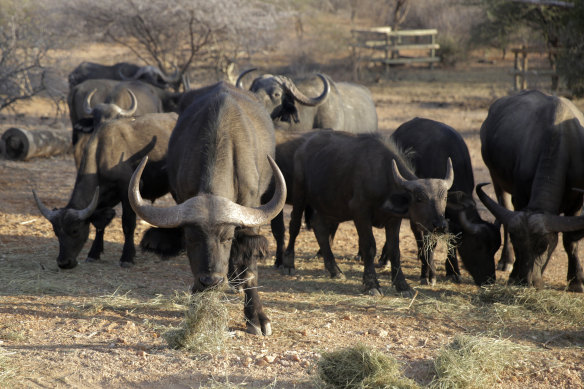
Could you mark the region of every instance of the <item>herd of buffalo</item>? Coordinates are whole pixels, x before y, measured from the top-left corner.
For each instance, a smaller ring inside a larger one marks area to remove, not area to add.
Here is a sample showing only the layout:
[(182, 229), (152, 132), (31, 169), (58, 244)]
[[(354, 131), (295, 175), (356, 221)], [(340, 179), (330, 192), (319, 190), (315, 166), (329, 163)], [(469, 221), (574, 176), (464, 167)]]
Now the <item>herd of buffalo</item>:
[[(69, 76), (69, 104), (77, 177), (67, 206), (51, 210), (33, 193), (40, 212), (50, 221), (59, 241), (58, 267), (73, 269), (93, 225), (97, 231), (86, 261), (98, 260), (103, 250), (104, 231), (115, 215), (114, 207), (121, 202), (124, 243), (120, 261), (122, 267), (132, 266), (135, 255), (134, 235), (137, 215), (154, 226), (145, 232), (140, 247), (167, 257), (186, 251), (194, 278), (193, 293), (229, 282), (245, 291), (244, 309), (248, 333), (270, 335), (272, 330), (257, 290), (257, 259), (267, 255), (268, 242), (257, 227), (270, 222), (277, 245), (275, 266), (290, 274), (294, 271), (294, 247), (303, 217), (315, 234), (330, 277), (344, 277), (330, 248), (339, 223), (352, 220), (357, 230), (359, 255), (364, 264), (363, 281), (367, 294), (381, 294), (375, 267), (390, 265), (392, 284), (405, 296), (413, 295), (400, 266), (399, 233), (402, 218), (408, 219), (418, 245), (422, 283), (436, 283), (432, 234), (452, 233), (456, 250), (449, 250), (445, 265), (447, 276), (460, 282), (457, 254), (477, 285), (492, 283), (496, 276), (495, 254), (501, 246), (501, 224), (504, 237), (499, 269), (512, 268), (509, 281), (541, 288), (542, 275), (561, 233), (568, 258), (568, 291), (584, 292), (584, 276), (576, 245), (584, 235), (584, 216), (575, 215), (583, 206), (584, 170), (584, 116), (569, 100), (533, 90), (498, 99), (491, 106), (480, 131), (482, 157), (489, 170), (497, 202), (483, 192), (484, 183), (476, 186), (477, 196), (496, 219), (495, 224), (481, 219), (473, 198), (475, 187), (469, 151), (461, 135), (449, 125), (419, 117), (402, 124), (389, 138), (377, 132), (377, 113), (370, 91), (359, 84), (335, 82), (323, 74), (295, 80), (281, 75), (262, 74), (244, 84), (251, 70), (243, 72), (234, 85), (223, 82), (191, 90), (178, 75), (167, 75), (154, 67), (121, 63), (111, 66), (83, 62)], [(376, 248), (372, 227), (385, 228), (387, 238), (378, 263), (374, 263)], [(284, 203), (292, 204), (288, 244), (285, 248)], [(166, 207), (155, 206), (153, 201), (170, 192), (177, 205)]]

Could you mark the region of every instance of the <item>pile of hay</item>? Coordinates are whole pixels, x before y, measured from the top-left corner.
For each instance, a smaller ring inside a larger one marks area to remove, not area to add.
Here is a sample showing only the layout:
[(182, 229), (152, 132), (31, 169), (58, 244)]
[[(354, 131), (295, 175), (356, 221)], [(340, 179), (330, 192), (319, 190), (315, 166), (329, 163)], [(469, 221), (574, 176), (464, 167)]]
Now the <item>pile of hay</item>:
[(175, 328), (162, 333), (170, 348), (179, 349), (185, 349), (191, 351), (204, 353), (207, 352), (217, 352), (222, 348), (228, 335), (228, 302), (225, 293), (219, 290), (211, 289), (192, 295), (189, 304), (189, 309), (185, 314), (185, 318), (179, 328)]
[(450, 344), (441, 349), (434, 362), (436, 377), (430, 386), (432, 388), (448, 389), (463, 388), (467, 389), (491, 387), (498, 382), (500, 374), (518, 360), (517, 352), (526, 348), (505, 340), (465, 335), (457, 335)]
[(318, 372), (316, 386), (320, 388), (372, 389), (377, 388), (419, 388), (415, 382), (402, 375), (399, 364), (395, 359), (383, 353), (371, 349), (364, 345), (356, 346), (322, 354), (317, 366)]
[(478, 296), (480, 302), (488, 304), (492, 304), (497, 303), (524, 308), (536, 313), (541, 313), (549, 317), (553, 316), (557, 318), (580, 326), (584, 326), (584, 301), (580, 297), (566, 292), (547, 289), (537, 289), (518, 286), (500, 285), (493, 285), (493, 286), (481, 288), (481, 292)]

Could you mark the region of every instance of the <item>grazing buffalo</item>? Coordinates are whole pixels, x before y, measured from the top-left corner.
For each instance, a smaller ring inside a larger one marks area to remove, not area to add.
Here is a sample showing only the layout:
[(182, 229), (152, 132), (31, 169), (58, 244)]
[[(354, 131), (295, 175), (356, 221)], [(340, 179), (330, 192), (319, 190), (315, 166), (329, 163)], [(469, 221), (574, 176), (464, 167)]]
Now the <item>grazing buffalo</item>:
[(284, 268), (294, 269), (294, 244), (299, 231), (302, 212), (308, 205), (313, 209), (312, 226), (328, 271), (332, 277), (343, 277), (331, 250), (330, 239), (341, 222), (353, 220), (359, 237), (359, 252), (364, 262), (363, 282), (368, 293), (381, 294), (374, 263), (376, 247), (371, 227), (386, 228), (388, 241), (392, 250), (390, 254), (392, 281), (398, 291), (411, 295), (412, 291), (401, 271), (398, 240), (400, 218), (408, 217), (422, 228), (432, 232), (445, 231), (447, 224), (444, 215), (448, 190), (453, 182), (452, 162), (448, 159), (445, 179), (419, 179), (406, 159), (393, 142), (385, 142), (376, 134), (352, 134), (344, 132), (323, 130), (313, 134), (296, 150), (294, 163), (293, 206), (290, 224), (290, 237), (283, 261)]
[[(370, 92), (365, 86), (346, 82), (334, 82), (328, 77), (319, 74), (315, 77), (293, 80), (287, 77), (279, 75), (264, 74), (252, 82), (250, 89), (264, 105), (271, 116), (277, 129), (286, 129), (294, 131), (305, 131), (315, 128), (332, 128), (336, 130), (358, 133), (376, 132), (378, 123), (376, 109)], [(240, 75), (236, 84), (240, 88), (242, 77), (254, 69), (250, 69)], [(315, 98), (310, 98), (306, 96), (320, 96)]]
[[(584, 217), (574, 216), (583, 206), (583, 195), (572, 188), (584, 188), (584, 115), (567, 99), (548, 95), (532, 90), (497, 100), (491, 106), (480, 131), (482, 156), (490, 174), (499, 204), (487, 196), (479, 185), (476, 190), (479, 198), (504, 226), (504, 245), (501, 259), (503, 263), (511, 263), (507, 234), (510, 238), (516, 258), (509, 281), (539, 287), (543, 285), (542, 274), (558, 242), (558, 232), (563, 232), (563, 242), (568, 258), (568, 290), (583, 292), (584, 275), (577, 253), (577, 243), (584, 235)], [(505, 193), (511, 193), (514, 211), (510, 209)]]
[(137, 116), (147, 113), (168, 112), (177, 111), (177, 102), (181, 94), (168, 91), (140, 81), (118, 81), (102, 79), (92, 79), (83, 82), (70, 89), (67, 100), (69, 108), (70, 117), (73, 128), (72, 140), (74, 146), (82, 134), (91, 133), (99, 124), (103, 120), (115, 119), (120, 117)]
[[(248, 331), (255, 334), (271, 335), (270, 320), (263, 310), (258, 291), (257, 258), (263, 256), (267, 249), (267, 239), (259, 234), (258, 227), (274, 218), (283, 208), (286, 196), (286, 184), (272, 157), (275, 150), (274, 128), (269, 115), (250, 93), (221, 82), (200, 93), (180, 116), (169, 142), (168, 153), (168, 172), (171, 191), (178, 205), (168, 208), (160, 208), (147, 204), (141, 197), (138, 185), (144, 163), (136, 171), (129, 189), (129, 195), (132, 206), (138, 215), (151, 224), (182, 234), (194, 279), (193, 292), (226, 284), (225, 279), (239, 281), (246, 293), (244, 309)], [(262, 196), (267, 190), (274, 175), (276, 184), (269, 203), (260, 206)], [(150, 233), (153, 241), (156, 234)]]
[(34, 195), (37, 205), (43, 216), (50, 221), (59, 240), (59, 253), (57, 261), (60, 268), (69, 269), (77, 265), (77, 257), (88, 238), (90, 223), (96, 228), (96, 236), (87, 257), (88, 261), (98, 260), (103, 250), (103, 237), (105, 228), (115, 215), (113, 207), (122, 202), (122, 224), (124, 236), (124, 245), (120, 261), (121, 266), (126, 267), (132, 264), (135, 256), (134, 235), (136, 220), (135, 214), (129, 204), (127, 194), (128, 186), (134, 170), (142, 158), (147, 154), (152, 161), (142, 179), (142, 190), (146, 198), (153, 200), (167, 194), (169, 189), (165, 166), (168, 140), (177, 119), (176, 113), (146, 114), (140, 118), (111, 120), (104, 122), (90, 137), (84, 147), (73, 191), (69, 202), (64, 208), (50, 210)]
[(125, 62), (117, 63), (113, 65), (105, 65), (89, 62), (82, 62), (68, 75), (69, 87), (70, 89), (83, 82), (90, 79), (104, 79), (124, 81), (139, 80), (161, 88), (171, 87), (177, 91), (181, 84), (181, 75), (178, 71), (173, 75), (167, 75), (158, 68), (153, 66), (140, 66)]
[[(492, 224), (481, 219), (472, 196), (474, 188), (474, 179), (469, 151), (461, 135), (450, 126), (436, 121), (420, 118), (416, 118), (400, 125), (391, 137), (400, 148), (408, 153), (412, 161), (416, 176), (420, 178), (437, 178), (444, 177), (447, 160), (451, 159), (455, 173), (453, 183), (448, 192), (446, 211), (449, 232), (455, 235), (454, 243), (464, 265), (478, 286), (494, 281), (496, 277), (494, 255), (501, 245), (500, 226)], [(433, 259), (435, 243), (430, 248), (424, 247), (424, 242), (429, 242), (426, 231), (414, 223), (410, 223), (418, 246), (418, 255), (422, 263), (421, 281), (434, 284), (436, 279), (436, 271)], [(447, 276), (460, 283), (460, 272), (457, 259), (456, 250), (449, 250), (445, 264)], [(382, 256), (382, 263), (387, 261), (386, 256)]]

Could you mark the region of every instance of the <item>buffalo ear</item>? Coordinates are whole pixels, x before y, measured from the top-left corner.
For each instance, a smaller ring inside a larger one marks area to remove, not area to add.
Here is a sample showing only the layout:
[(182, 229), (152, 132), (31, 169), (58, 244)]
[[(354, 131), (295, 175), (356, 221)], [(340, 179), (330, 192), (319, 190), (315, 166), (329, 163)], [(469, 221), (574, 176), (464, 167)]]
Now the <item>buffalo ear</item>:
[(409, 208), (411, 200), (409, 194), (392, 194), (385, 202), (382, 207), (383, 211), (398, 216), (402, 217), (406, 216), (409, 211)]

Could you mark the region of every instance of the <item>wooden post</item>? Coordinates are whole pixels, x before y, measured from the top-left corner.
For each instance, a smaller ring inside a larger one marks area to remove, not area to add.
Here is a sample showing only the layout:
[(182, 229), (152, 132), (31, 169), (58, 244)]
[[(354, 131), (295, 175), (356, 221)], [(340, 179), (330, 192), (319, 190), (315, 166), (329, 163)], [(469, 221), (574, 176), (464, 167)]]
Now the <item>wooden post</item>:
[(54, 131), (46, 130), (30, 131), (23, 129), (13, 127), (6, 130), (3, 134), (0, 141), (0, 149), (4, 158), (11, 160), (27, 160), (34, 157), (45, 157), (65, 153), (69, 151), (71, 147), (71, 135), (70, 131)]
[(432, 47), (430, 50), (430, 56), (431, 60), (429, 66), (429, 68), (432, 70), (434, 68), (434, 64), (433, 60), (435, 56), (435, 51), (434, 46), (436, 42), (436, 36), (437, 35), (433, 34), (431, 36), (431, 41)]
[[(388, 31), (385, 34), (385, 51), (384, 49), (385, 55), (385, 75), (387, 76), (389, 73), (389, 66), (390, 66), (388, 61), (389, 59), (389, 47), (391, 41), (392, 44), (393, 40), (393, 37), (390, 41), (390, 35)], [(393, 57), (393, 52), (392, 55)]]
[(527, 73), (528, 69), (527, 48), (524, 46), (522, 46), (522, 62), (521, 66), (522, 76), (521, 89), (523, 90), (527, 89)]
[(514, 75), (513, 73), (514, 79), (514, 91), (518, 91), (520, 87), (519, 78), (519, 51), (515, 49), (513, 50), (514, 56)]

